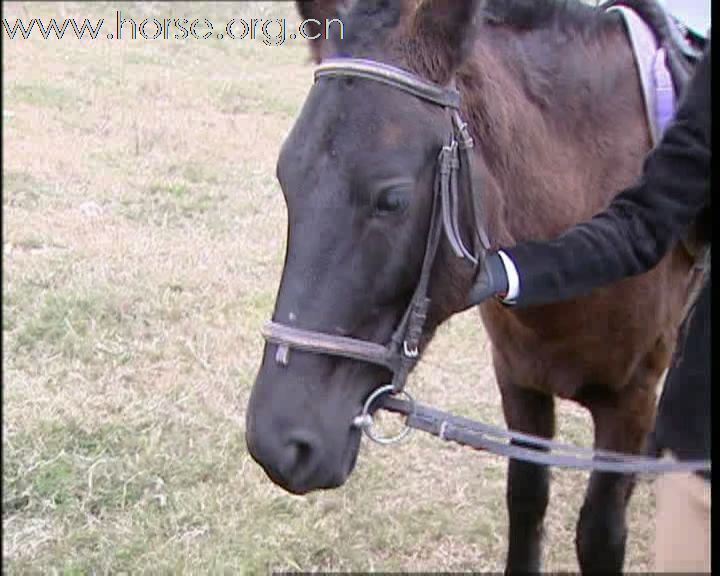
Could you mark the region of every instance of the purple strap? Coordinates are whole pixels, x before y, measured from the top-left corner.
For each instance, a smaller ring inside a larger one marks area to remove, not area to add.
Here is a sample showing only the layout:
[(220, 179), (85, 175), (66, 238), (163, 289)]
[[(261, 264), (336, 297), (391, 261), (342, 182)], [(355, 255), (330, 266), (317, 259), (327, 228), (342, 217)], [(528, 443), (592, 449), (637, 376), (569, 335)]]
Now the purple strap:
[(664, 48), (660, 48), (655, 55), (653, 66), (653, 72), (655, 87), (655, 114), (659, 133), (662, 133), (673, 116), (674, 112), (674, 94), (672, 82), (666, 63), (666, 52)]

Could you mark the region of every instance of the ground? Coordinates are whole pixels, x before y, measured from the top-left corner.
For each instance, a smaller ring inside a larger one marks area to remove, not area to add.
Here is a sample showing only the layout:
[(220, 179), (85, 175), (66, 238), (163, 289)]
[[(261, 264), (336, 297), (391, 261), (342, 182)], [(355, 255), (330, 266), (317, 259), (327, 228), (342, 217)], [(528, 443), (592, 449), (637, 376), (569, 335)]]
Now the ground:
[[(505, 460), (415, 434), (399, 446), (382, 447), (364, 442), (356, 470), (344, 488), (300, 497), (289, 495), (272, 484), (248, 454), (244, 442), (244, 412), (263, 345), (259, 329), (270, 314), (283, 262), (286, 213), (274, 175), (277, 153), (313, 80), (306, 44), (296, 40), (277, 47), (250, 40), (113, 40), (20, 38), (10, 40), (3, 31), (3, 550), (4, 573), (263, 573), (270, 570), (495, 571), (503, 569), (506, 543)], [(408, 386), (420, 401), (499, 424), (503, 423), (485, 335), (475, 312), (459, 315), (443, 326)], [(3, 18), (104, 18), (114, 26), (115, 10), (138, 21), (146, 17), (206, 18), (219, 23), (235, 18), (287, 16), (297, 26), (291, 3), (3, 3)], [(553, 480), (544, 559), (546, 570), (575, 570), (574, 529), (588, 474), (556, 469)], [(627, 570), (650, 570), (653, 503), (650, 483), (641, 482), (631, 502)], [(575, 405), (559, 404), (559, 439), (591, 445), (590, 418)]]

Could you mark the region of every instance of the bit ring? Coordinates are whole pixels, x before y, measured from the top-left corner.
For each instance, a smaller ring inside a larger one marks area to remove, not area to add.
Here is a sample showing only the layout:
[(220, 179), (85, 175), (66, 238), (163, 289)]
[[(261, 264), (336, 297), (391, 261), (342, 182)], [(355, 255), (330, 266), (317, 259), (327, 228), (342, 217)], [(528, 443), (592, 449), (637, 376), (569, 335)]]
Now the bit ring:
[[(373, 419), (370, 413), (370, 409), (374, 401), (379, 397), (385, 394), (392, 394), (397, 393), (392, 385), (386, 385), (378, 388), (371, 393), (366, 400), (361, 413), (353, 419), (353, 426), (359, 428), (373, 441), (379, 444), (387, 445), (398, 442), (407, 436), (411, 430), (406, 421), (404, 428), (397, 435), (386, 437), (378, 436), (373, 431)], [(402, 390), (399, 393), (404, 395), (413, 406), (415, 401), (406, 391)]]

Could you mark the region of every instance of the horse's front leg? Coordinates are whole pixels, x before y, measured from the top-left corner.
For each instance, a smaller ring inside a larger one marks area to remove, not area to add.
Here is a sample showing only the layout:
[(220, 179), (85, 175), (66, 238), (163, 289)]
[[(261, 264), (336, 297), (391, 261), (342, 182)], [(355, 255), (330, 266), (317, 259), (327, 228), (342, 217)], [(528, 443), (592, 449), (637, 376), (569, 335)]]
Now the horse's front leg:
[[(541, 568), (543, 521), (549, 498), (550, 478), (548, 467), (511, 459), (508, 466), (507, 489), (506, 495), (509, 521), (508, 552), (506, 563), (506, 573), (518, 573), (539, 572)], [(552, 397), (532, 391), (524, 390), (511, 384), (498, 374), (506, 423), (510, 429), (549, 438), (554, 435), (554, 401)]]
[[(580, 567), (583, 573), (622, 573), (627, 536), (626, 509), (635, 484), (635, 475), (595, 472), (591, 476), (577, 525), (576, 538), (576, 548)], [(596, 449), (605, 449), (629, 453), (640, 453), (644, 448), (647, 435), (654, 419), (655, 405), (654, 386), (631, 386), (624, 392), (617, 394), (607, 393), (585, 404), (590, 410), (594, 419)]]

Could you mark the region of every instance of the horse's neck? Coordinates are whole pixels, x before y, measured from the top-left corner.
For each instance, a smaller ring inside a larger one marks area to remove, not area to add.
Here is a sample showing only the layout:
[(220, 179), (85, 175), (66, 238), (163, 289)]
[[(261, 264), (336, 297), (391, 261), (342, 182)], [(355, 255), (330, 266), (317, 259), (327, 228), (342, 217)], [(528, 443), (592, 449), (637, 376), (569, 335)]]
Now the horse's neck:
[(488, 186), (484, 186), (488, 225), (496, 243), (514, 242), (530, 238), (549, 238), (603, 207), (613, 193), (636, 177), (648, 140), (639, 88), (631, 53), (619, 28), (617, 34), (608, 36), (606, 46), (566, 46), (562, 54), (544, 45), (542, 36), (512, 36), (510, 30), (489, 31), (477, 42), (475, 58), (459, 75), (469, 122), (475, 133), (479, 152), (487, 171)]

